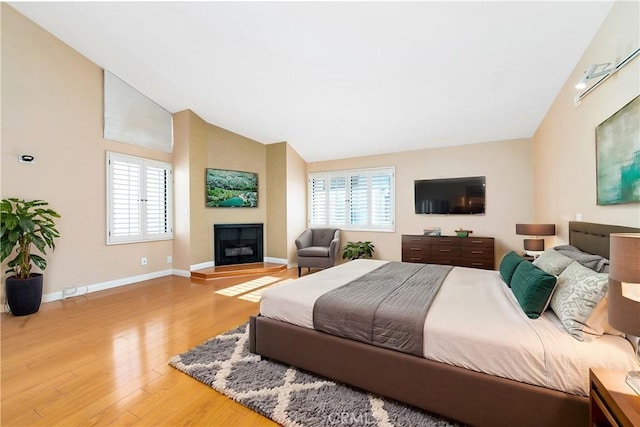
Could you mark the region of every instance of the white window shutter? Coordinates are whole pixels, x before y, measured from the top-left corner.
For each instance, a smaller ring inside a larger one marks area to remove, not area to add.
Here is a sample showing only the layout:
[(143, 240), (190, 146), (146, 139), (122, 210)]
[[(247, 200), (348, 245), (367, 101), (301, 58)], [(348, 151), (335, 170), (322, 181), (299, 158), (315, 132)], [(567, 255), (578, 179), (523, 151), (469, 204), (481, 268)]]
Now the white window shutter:
[(314, 174), (309, 176), (309, 226), (322, 226), (327, 225), (328, 218), (327, 214), (328, 190), (326, 174)]
[(351, 173), (349, 177), (350, 193), (350, 211), (349, 224), (352, 226), (366, 227), (369, 223), (369, 175), (365, 172)]
[(107, 244), (130, 243), (151, 240), (172, 239), (172, 229), (172, 169), (170, 164), (121, 154), (108, 152), (107, 157)]
[(334, 175), (329, 178), (330, 183), (329, 200), (329, 225), (343, 226), (346, 222), (347, 200), (346, 175)]

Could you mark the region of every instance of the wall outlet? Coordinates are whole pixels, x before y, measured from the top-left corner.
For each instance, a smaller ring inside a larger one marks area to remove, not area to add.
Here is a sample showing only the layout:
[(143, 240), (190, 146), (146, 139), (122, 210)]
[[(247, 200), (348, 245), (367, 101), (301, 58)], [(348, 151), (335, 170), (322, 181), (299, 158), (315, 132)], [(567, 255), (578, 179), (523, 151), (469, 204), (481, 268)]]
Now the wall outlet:
[(167, 256), (166, 260), (167, 264), (171, 264), (172, 262), (172, 256)]
[(148, 260), (147, 257), (142, 257), (141, 260), (141, 266), (146, 266), (148, 264)]

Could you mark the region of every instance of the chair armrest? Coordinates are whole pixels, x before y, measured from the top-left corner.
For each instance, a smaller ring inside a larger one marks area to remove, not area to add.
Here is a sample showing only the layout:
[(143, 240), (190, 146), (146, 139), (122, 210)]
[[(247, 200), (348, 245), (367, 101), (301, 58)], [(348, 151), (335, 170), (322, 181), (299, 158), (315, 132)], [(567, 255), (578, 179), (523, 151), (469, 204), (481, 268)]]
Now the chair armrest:
[(297, 249), (300, 249), (311, 246), (312, 240), (312, 234), (311, 230), (306, 229), (295, 241), (295, 242)]
[(329, 253), (330, 263), (332, 266), (335, 265), (336, 259), (338, 258), (338, 254), (340, 249), (340, 245), (339, 232), (336, 233), (338, 237), (336, 237), (331, 241), (329, 249)]

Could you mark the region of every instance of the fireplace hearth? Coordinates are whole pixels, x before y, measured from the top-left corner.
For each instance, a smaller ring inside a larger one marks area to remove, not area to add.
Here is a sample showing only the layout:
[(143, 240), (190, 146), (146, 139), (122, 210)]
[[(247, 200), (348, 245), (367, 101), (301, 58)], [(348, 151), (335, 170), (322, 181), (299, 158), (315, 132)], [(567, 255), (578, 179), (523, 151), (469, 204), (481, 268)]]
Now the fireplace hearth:
[(263, 262), (263, 224), (214, 224), (214, 262), (216, 266), (259, 262)]

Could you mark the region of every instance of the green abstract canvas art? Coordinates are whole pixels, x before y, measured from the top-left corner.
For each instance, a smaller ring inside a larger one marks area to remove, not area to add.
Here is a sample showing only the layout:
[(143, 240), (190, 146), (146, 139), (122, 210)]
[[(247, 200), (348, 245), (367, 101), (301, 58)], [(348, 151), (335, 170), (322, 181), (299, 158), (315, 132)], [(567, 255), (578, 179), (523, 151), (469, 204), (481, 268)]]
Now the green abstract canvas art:
[(608, 205), (640, 202), (640, 96), (637, 97), (596, 127), (597, 196), (597, 205)]

